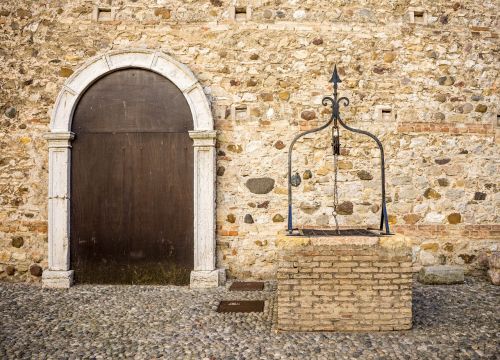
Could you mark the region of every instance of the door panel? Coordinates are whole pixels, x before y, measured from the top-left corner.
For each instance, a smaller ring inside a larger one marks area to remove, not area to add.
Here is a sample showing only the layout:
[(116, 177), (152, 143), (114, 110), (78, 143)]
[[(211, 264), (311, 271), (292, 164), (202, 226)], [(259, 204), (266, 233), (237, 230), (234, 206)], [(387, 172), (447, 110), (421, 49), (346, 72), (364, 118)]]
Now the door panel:
[[(122, 74), (121, 81), (128, 85), (121, 88), (115, 72), (109, 84), (100, 85), (97, 97), (92, 91), (88, 98), (84, 95), (74, 115), (74, 129), (80, 129), (73, 143), (72, 156), (71, 221), (71, 262), (76, 282), (105, 283), (154, 283), (189, 284), (189, 274), (193, 267), (193, 157), (192, 142), (184, 128), (190, 128), (191, 117), (185, 117), (187, 101), (177, 103), (169, 98), (154, 96), (155, 101), (163, 101), (162, 107), (168, 109), (167, 104), (184, 107), (165, 115), (158, 112), (159, 105), (148, 110), (141, 107), (142, 103), (151, 101), (147, 92), (139, 94), (129, 85), (128, 80), (142, 89), (149, 89), (136, 81), (138, 77), (152, 86), (168, 87), (169, 91), (153, 90), (154, 94), (171, 94), (173, 84), (156, 79), (156, 74), (150, 79), (151, 74), (144, 70), (125, 70), (136, 74)], [(172, 121), (178, 125), (168, 124), (172, 117), (184, 116), (184, 126), (178, 118)], [(108, 98), (115, 99), (109, 109), (104, 104)], [(134, 119), (129, 118), (125, 127), (121, 121), (134, 113)], [(148, 98), (143, 101), (137, 101), (136, 96)], [(119, 98), (125, 105), (116, 107)], [(158, 119), (168, 123), (162, 127)], [(106, 87), (111, 93), (101, 92)], [(104, 114), (97, 113), (94, 109), (100, 109)], [(103, 78), (93, 86), (107, 80)]]
[(187, 102), (182, 92), (169, 80), (153, 72), (140, 69), (127, 69), (113, 72), (100, 79), (87, 90), (79, 101), (73, 118), (72, 129), (75, 134), (93, 132), (186, 132), (192, 129), (192, 115)]

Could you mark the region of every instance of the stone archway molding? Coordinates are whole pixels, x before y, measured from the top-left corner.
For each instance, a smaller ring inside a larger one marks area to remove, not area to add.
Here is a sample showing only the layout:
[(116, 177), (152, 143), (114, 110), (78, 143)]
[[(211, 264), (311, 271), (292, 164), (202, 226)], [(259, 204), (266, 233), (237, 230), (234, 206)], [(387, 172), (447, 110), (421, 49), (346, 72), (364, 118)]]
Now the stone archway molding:
[(145, 49), (129, 49), (114, 51), (92, 58), (76, 71), (65, 82), (57, 98), (51, 119), (50, 130), (44, 137), (48, 140), (49, 156), (48, 223), (48, 269), (43, 272), (42, 281), (44, 287), (59, 288), (69, 288), (73, 282), (73, 271), (70, 267), (70, 205), (71, 143), (75, 136), (71, 131), (71, 124), (74, 110), (81, 96), (90, 85), (103, 76), (118, 69), (133, 68), (142, 68), (158, 73), (173, 82), (183, 93), (191, 109), (193, 120), (193, 130), (188, 133), (193, 140), (194, 156), (194, 269), (191, 273), (190, 284), (192, 288), (207, 288), (222, 285), (225, 281), (225, 269), (216, 269), (215, 216), (215, 170), (216, 164), (215, 149), (216, 135), (209, 103), (201, 85), (189, 68), (163, 53)]

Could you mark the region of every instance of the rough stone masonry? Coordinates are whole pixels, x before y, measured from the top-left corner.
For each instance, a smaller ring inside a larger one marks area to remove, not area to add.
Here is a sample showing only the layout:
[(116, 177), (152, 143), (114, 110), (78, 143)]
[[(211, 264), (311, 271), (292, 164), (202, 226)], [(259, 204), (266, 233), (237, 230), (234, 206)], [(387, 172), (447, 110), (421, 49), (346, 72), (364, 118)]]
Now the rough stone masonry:
[[(421, 265), (458, 264), (472, 271), (484, 268), (490, 253), (498, 249), (500, 237), (499, 210), (499, 161), (500, 125), (498, 103), (498, 1), (388, 1), (277, 0), (273, 1), (177, 0), (36, 1), (14, 0), (0, 3), (0, 278), (11, 281), (37, 281), (47, 265), (47, 225), (48, 149), (42, 134), (47, 133), (52, 107), (65, 79), (90, 58), (114, 49), (145, 48), (162, 51), (190, 68), (202, 84), (217, 123), (217, 236), (218, 266), (226, 268), (231, 277), (265, 279), (274, 278), (277, 267), (275, 237), (286, 225), (286, 168), (287, 146), (295, 134), (326, 121), (329, 114), (320, 99), (332, 90), (327, 80), (335, 63), (343, 80), (339, 93), (350, 98), (351, 106), (341, 109), (346, 123), (373, 133), (383, 141), (387, 159), (388, 207), (392, 229), (414, 238), (412, 260), (416, 271)], [(378, 149), (363, 137), (342, 132), (340, 170), (341, 225), (375, 224), (378, 220), (379, 195)], [(332, 226), (332, 162), (327, 132), (298, 143), (296, 169), (302, 180), (295, 190), (297, 225)]]

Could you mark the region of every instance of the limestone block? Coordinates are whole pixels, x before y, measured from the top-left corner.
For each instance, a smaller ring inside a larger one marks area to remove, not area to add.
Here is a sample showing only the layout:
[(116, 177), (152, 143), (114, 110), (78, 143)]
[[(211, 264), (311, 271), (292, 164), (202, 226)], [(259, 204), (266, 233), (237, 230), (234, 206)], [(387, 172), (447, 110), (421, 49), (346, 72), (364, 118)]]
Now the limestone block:
[(443, 265), (437, 265), (435, 266), (430, 266), (422, 267), (419, 273), (418, 279), (421, 283), (430, 285), (451, 284), (464, 283), (464, 271), (461, 266)]
[(217, 270), (207, 271), (200, 270), (198, 271), (192, 271), (190, 277), (190, 288), (195, 289), (211, 288), (220, 286), (224, 285), (226, 280), (226, 276), (225, 269), (215, 269)]
[(500, 252), (494, 252), (489, 259), (489, 268), (492, 269), (500, 269)]
[(493, 284), (498, 286), (499, 284), (500, 286), (500, 269), (491, 269), (487, 271), (489, 279), (492, 283)]
[(490, 280), (494, 285), (500, 285), (500, 253), (496, 252), (494, 253), (493, 253), (489, 260), (489, 268), (490, 268), (487, 273)]
[(73, 270), (65, 271), (60, 271), (48, 270), (43, 272), (42, 277), (42, 284), (43, 288), (52, 288), (67, 289), (72, 285), (74, 272)]
[(420, 263), (424, 266), (434, 265), (438, 263), (438, 258), (432, 253), (428, 251), (421, 250), (420, 253)]

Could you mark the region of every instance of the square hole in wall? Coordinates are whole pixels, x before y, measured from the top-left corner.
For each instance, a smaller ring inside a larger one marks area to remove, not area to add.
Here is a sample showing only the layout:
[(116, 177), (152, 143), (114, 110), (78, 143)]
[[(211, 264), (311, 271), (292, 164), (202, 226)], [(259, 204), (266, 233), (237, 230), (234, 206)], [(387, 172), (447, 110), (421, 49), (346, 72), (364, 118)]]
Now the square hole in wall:
[(238, 21), (242, 21), (246, 20), (247, 12), (247, 8), (245, 7), (236, 7), (235, 10), (235, 20)]
[(248, 117), (248, 108), (246, 104), (237, 104), (232, 107), (232, 115), (233, 120), (238, 121), (242, 121), (247, 119)]
[(375, 117), (377, 120), (384, 121), (391, 121), (395, 119), (395, 113), (391, 106), (389, 105), (376, 105), (375, 108)]
[(497, 127), (500, 127), (500, 114), (497, 114)]
[(112, 21), (114, 17), (114, 12), (112, 8), (108, 7), (95, 7), (93, 13), (93, 20), (96, 21)]
[(250, 20), (251, 16), (251, 7), (247, 6), (235, 6), (231, 8), (231, 18), (235, 21), (241, 22), (244, 21)]
[(228, 119), (231, 115), (231, 107), (223, 104), (217, 104), (215, 107), (216, 118), (219, 120), (224, 120)]
[(414, 9), (409, 11), (410, 18), (410, 22), (412, 23), (419, 24), (423, 24), (423, 25), (427, 24), (427, 14), (425, 10), (419, 9)]
[(390, 120), (392, 117), (392, 109), (384, 108), (386, 109), (381, 109), (381, 114), (382, 120)]
[(424, 17), (425, 13), (422, 11), (415, 11), (414, 14), (414, 22), (416, 23), (423, 24), (424, 22)]

